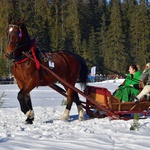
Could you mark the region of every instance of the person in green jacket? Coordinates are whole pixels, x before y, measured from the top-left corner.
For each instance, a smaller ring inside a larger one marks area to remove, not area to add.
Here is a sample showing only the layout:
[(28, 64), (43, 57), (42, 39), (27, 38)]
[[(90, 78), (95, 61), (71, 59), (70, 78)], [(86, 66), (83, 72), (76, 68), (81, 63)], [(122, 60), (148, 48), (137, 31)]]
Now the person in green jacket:
[(135, 65), (130, 65), (129, 68), (129, 74), (127, 75), (125, 80), (113, 94), (113, 96), (117, 97), (121, 102), (129, 102), (133, 101), (133, 95), (135, 95), (136, 96), (139, 92), (139, 87), (138, 85), (140, 81), (141, 71), (139, 71), (137, 66)]

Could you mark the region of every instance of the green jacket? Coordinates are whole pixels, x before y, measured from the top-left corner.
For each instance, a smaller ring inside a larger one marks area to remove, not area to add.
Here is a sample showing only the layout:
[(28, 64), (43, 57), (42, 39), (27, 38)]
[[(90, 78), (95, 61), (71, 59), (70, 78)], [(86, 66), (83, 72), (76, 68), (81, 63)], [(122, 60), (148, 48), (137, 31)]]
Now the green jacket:
[(121, 102), (131, 102), (132, 100), (131, 96), (133, 95), (137, 95), (139, 92), (139, 90), (134, 87), (135, 84), (139, 84), (141, 73), (142, 72), (138, 71), (134, 74), (133, 78), (131, 74), (129, 74), (127, 75), (125, 80), (124, 85), (119, 86), (119, 89), (116, 90), (113, 95), (118, 98)]

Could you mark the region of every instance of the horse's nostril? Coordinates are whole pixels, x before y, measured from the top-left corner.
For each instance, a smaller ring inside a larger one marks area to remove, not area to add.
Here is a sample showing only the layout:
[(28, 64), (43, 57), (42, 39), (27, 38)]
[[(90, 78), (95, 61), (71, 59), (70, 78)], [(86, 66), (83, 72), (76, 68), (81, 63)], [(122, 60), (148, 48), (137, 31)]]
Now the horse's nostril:
[(7, 58), (9, 58), (9, 54), (7, 53), (6, 52), (4, 56)]
[(11, 60), (14, 59), (13, 54), (13, 52), (9, 53), (7, 53), (6, 52), (5, 57)]
[(9, 59), (14, 59), (13, 53), (12, 51), (9, 55)]

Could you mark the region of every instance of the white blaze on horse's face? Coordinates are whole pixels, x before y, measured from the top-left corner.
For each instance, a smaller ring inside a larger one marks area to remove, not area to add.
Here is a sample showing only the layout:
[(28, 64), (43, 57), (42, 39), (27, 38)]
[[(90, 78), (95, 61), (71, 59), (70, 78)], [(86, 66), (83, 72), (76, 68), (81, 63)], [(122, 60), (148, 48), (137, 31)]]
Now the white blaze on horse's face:
[(7, 31), (8, 41), (7, 50), (6, 48), (6, 53), (10, 54), (10, 53), (14, 51), (14, 48), (15, 50), (18, 45), (19, 39), (20, 38), (19, 35), (20, 31), (20, 27), (16, 25), (12, 25), (10, 24)]
[(9, 30), (9, 34), (13, 31), (13, 27), (10, 27)]

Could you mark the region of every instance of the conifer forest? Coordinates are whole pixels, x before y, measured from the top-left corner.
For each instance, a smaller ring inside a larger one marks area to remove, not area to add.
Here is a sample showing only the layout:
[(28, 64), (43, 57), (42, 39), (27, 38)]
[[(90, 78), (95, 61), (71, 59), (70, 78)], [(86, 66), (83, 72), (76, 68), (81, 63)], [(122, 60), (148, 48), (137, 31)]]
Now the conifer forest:
[(105, 73), (107, 74), (112, 73), (107, 70), (102, 69), (102, 67), (123, 73), (128, 73), (128, 66), (132, 64), (140, 65), (142, 71), (146, 63), (150, 61), (150, 0), (78, 0), (1, 0), (0, 3), (0, 76), (8, 76), (11, 71), (11, 62), (4, 57), (7, 43), (6, 29), (8, 26), (8, 17), (11, 16), (16, 21), (23, 20), (28, 30), (31, 39), (37, 38), (37, 45), (40, 50), (44, 50), (50, 52), (64, 50), (70, 51), (78, 54), (85, 59), (89, 69), (89, 72), (92, 66), (97, 66), (97, 73)]

